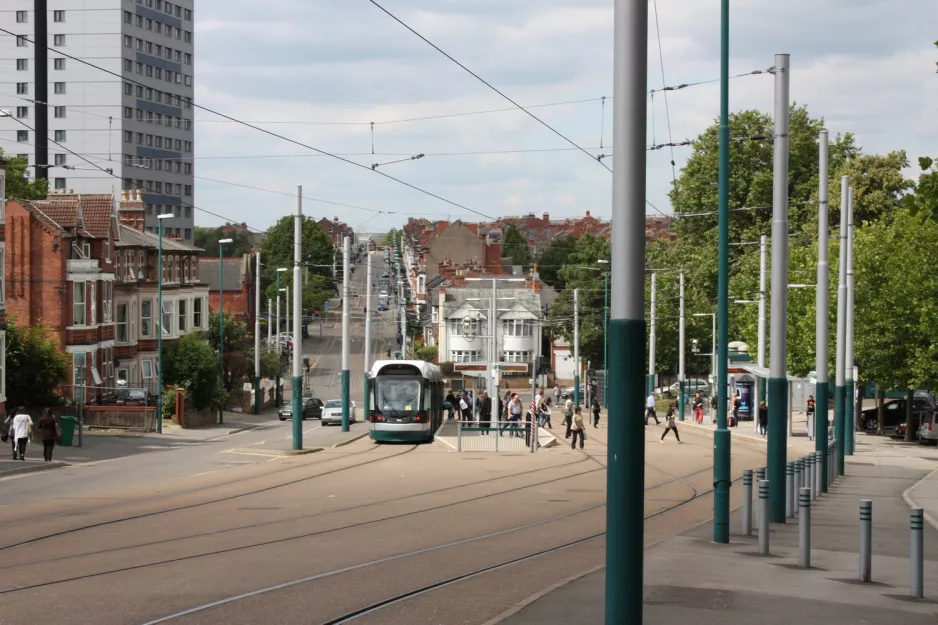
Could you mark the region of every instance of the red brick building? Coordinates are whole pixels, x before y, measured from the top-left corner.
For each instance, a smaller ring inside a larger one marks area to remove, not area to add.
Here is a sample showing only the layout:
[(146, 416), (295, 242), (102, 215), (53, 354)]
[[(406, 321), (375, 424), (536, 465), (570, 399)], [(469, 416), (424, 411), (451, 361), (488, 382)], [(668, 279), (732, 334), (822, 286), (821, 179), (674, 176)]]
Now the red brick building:
[(6, 315), (6, 289), (7, 285), (4, 268), (6, 261), (5, 238), (6, 192), (5, 187), (7, 162), (0, 155), (0, 419), (5, 419), (6, 415), (6, 330), (7, 326)]
[(323, 232), (329, 236), (332, 241), (334, 247), (342, 247), (345, 235), (354, 238), (354, 232), (352, 228), (346, 224), (340, 221), (337, 216), (330, 220), (324, 217), (317, 222)]
[(219, 258), (203, 258), (199, 260), (199, 272), (208, 288), (208, 305), (211, 312), (218, 312), (222, 291), (224, 295), (223, 301), (225, 311), (237, 319), (249, 325), (254, 323), (255, 307), (254, 282), (252, 270), (254, 255), (246, 254), (241, 257), (223, 259), (223, 276), (224, 284), (220, 284)]

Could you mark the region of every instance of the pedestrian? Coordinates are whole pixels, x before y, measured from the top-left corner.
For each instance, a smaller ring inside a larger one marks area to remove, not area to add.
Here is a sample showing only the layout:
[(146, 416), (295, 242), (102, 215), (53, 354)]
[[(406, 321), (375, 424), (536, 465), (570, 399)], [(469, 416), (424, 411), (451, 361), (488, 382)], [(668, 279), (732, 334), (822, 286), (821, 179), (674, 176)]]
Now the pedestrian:
[(693, 409), (695, 423), (699, 424), (703, 424), (704, 402), (701, 392), (697, 391), (692, 402), (692, 411)]
[(714, 395), (711, 399), (711, 407), (712, 411), (711, 416), (711, 420), (712, 424), (717, 422), (716, 421), (717, 397)]
[(600, 415), (601, 407), (598, 398), (594, 395), (592, 399), (591, 409), (593, 416), (593, 424), (594, 428), (598, 428), (598, 424), (600, 419)]
[(573, 433), (573, 437), (571, 445), (572, 450), (576, 448), (577, 441), (579, 437), (580, 449), (583, 449), (585, 437), (585, 428), (581, 412), (581, 408), (577, 406), (574, 411), (571, 428)]
[(765, 437), (767, 433), (768, 411), (766, 402), (763, 399), (760, 403), (758, 414), (759, 426), (760, 434)]
[(37, 429), (43, 444), (44, 462), (51, 462), (54, 448), (60, 429), (58, 421), (49, 408), (46, 408), (37, 423)]
[(507, 408), (509, 425), (509, 437), (517, 436), (520, 437), (522, 433), (513, 431), (514, 428), (520, 427), (521, 417), (522, 419), (523, 406), (518, 394), (513, 394)]
[(14, 460), (18, 454), (19, 460), (25, 461), (26, 448), (28, 444), (31, 431), (33, 426), (33, 422), (30, 416), (26, 411), (25, 407), (20, 406), (17, 410), (17, 414), (13, 418), (12, 426), (13, 430), (13, 436), (16, 443), (16, 454)]
[(654, 393), (649, 394), (646, 400), (646, 404), (645, 425), (647, 426), (649, 418), (655, 418), (656, 425), (660, 425), (660, 422), (656, 415), (655, 402)]
[(488, 435), (490, 430), (491, 422), (492, 403), (486, 391), (482, 391), (479, 397), (479, 409), (478, 413), (480, 426), (482, 435)]
[(564, 423), (566, 426), (566, 431), (565, 438), (571, 438), (572, 432), (572, 426), (573, 418), (575, 413), (572, 399), (568, 396), (564, 406)]
[(738, 390), (733, 398), (732, 411), (733, 427), (738, 427), (739, 413), (741, 402)]
[(386, 350), (387, 358), (390, 359), (391, 357), (391, 351), (390, 347)]
[(452, 389), (449, 389), (448, 393), (445, 398), (445, 401), (449, 404), (448, 413), (448, 419), (451, 420), (454, 418), (454, 413), (456, 406), (457, 401)]
[(553, 389), (554, 403), (556, 405), (560, 405), (561, 391), (560, 387), (556, 383)]
[(681, 443), (675, 420), (676, 414), (676, 408), (673, 402), (669, 406), (665, 416), (666, 422), (666, 427), (660, 439), (660, 443), (664, 443), (664, 438), (672, 429), (679, 444)]
[(810, 440), (814, 440), (815, 432), (816, 403), (812, 395), (809, 395), (806, 406), (807, 422), (808, 432)]
[(542, 427), (547, 427), (552, 430), (551, 415), (550, 398), (541, 400), (540, 411), (540, 423)]
[(471, 421), (472, 419), (471, 408), (467, 402), (465, 397), (461, 395), (458, 400), (458, 404), (460, 409), (461, 416), (464, 421)]

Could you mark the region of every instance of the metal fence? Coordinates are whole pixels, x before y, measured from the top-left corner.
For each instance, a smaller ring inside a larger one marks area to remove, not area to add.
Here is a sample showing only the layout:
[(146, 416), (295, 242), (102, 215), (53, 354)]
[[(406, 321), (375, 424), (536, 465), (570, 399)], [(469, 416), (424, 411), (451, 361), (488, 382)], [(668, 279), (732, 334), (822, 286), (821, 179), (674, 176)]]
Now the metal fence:
[(485, 424), (475, 421), (457, 421), (457, 451), (527, 451), (530, 447), (530, 439), (527, 424), (523, 421), (494, 421)]

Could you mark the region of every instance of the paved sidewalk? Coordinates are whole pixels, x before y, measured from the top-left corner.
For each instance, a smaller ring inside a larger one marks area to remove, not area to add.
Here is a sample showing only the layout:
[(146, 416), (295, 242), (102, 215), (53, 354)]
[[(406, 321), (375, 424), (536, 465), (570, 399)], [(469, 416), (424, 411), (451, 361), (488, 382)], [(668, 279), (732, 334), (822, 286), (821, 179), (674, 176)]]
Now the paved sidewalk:
[[(770, 557), (758, 557), (756, 536), (742, 537), (738, 509), (732, 516), (733, 534), (729, 546), (711, 543), (712, 530), (710, 522), (645, 550), (645, 625), (673, 625), (683, 623), (725, 625), (829, 625), (833, 623), (863, 623), (869, 625), (934, 625), (938, 616), (938, 593), (928, 584), (938, 578), (938, 531), (925, 525), (925, 564), (926, 598), (918, 601), (909, 597), (909, 509), (901, 495), (927, 474), (920, 470), (889, 466), (852, 465), (848, 477), (839, 479), (830, 493), (814, 502), (812, 529), (812, 569), (797, 569), (798, 524), (794, 523), (772, 525)], [(600, 625), (604, 623), (605, 570), (600, 570), (556, 589), (501, 622), (511, 625), (559, 624), (570, 625)], [(858, 584), (858, 505), (861, 498), (873, 499), (873, 584)]]

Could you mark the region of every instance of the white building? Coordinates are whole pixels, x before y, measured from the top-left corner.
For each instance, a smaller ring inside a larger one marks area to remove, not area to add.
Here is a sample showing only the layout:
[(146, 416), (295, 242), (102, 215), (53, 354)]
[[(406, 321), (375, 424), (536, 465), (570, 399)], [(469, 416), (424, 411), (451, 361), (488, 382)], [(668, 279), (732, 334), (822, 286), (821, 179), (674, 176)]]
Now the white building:
[[(146, 229), (156, 231), (158, 214), (173, 213), (175, 218), (166, 220), (167, 234), (192, 242), (194, 229), (193, 130), (194, 39), (193, 0), (166, 1), (162, 0), (48, 0), (48, 73), (49, 183), (53, 189), (71, 189), (78, 193), (106, 193), (119, 184), (123, 189), (142, 189), (146, 212)], [(35, 165), (36, 92), (33, 0), (5, 0), (0, 15), (0, 26), (23, 37), (0, 36), (0, 107), (13, 117), (0, 116), (0, 148), (10, 156), (28, 156), (30, 165)], [(117, 175), (115, 179), (52, 142), (57, 142)], [(88, 66), (62, 54), (89, 61), (98, 67)]]

